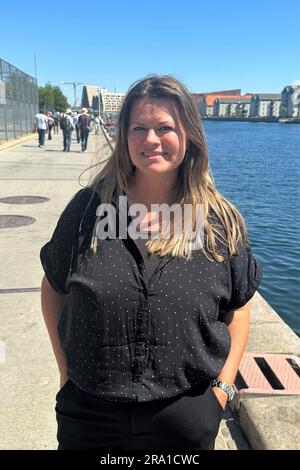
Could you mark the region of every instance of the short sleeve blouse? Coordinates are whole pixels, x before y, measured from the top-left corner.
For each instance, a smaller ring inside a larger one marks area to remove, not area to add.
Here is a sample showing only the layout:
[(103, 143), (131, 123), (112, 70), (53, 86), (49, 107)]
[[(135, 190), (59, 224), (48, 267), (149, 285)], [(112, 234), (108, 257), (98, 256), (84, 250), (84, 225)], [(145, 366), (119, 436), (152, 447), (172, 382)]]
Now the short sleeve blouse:
[(67, 296), (68, 300), (61, 315), (58, 327), (61, 342), (67, 358), (69, 376), (81, 389), (112, 401), (148, 401), (175, 396), (191, 388), (218, 376), (228, 356), (230, 348), (230, 335), (225, 320), (226, 312), (243, 306), (250, 300), (259, 286), (262, 276), (262, 268), (253, 255), (250, 246), (240, 246), (239, 254), (231, 257), (223, 246), (224, 262), (209, 260), (201, 250), (196, 250), (191, 260), (168, 255), (159, 258), (148, 277), (143, 256), (138, 246), (130, 237), (102, 240), (96, 254), (89, 248), (99, 202), (98, 194), (88, 187), (76, 194), (61, 215), (50, 241), (42, 247), (40, 257), (46, 276), (54, 290)]

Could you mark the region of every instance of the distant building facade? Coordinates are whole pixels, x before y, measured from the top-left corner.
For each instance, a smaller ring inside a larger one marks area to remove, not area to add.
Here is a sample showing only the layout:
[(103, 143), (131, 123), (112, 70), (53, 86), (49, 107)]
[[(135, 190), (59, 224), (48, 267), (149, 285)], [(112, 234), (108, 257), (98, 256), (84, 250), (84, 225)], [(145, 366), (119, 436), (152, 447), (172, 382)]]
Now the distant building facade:
[(100, 94), (100, 98), (101, 100), (100, 104), (101, 112), (108, 113), (116, 113), (120, 112), (121, 107), (125, 97), (125, 93), (118, 93), (110, 92), (105, 89), (103, 89)]
[(255, 94), (252, 99), (251, 103), (250, 112), (250, 117), (280, 117), (281, 99), (281, 94)]
[(98, 112), (100, 110), (101, 113), (105, 113), (109, 112), (113, 113), (117, 113), (119, 112), (125, 96), (125, 93), (117, 93), (108, 91), (104, 88), (100, 89), (99, 87), (90, 85), (83, 86), (82, 95), (81, 106), (85, 107), (94, 112)]
[(250, 112), (251, 100), (252, 96), (245, 95), (244, 97), (227, 98), (229, 97), (216, 98), (213, 105), (213, 115), (220, 117), (250, 117)]
[(201, 99), (197, 98), (200, 102), (200, 112), (201, 116), (213, 116), (214, 112), (214, 101), (218, 98), (234, 98), (241, 95), (241, 90), (239, 89), (234, 89), (232, 90), (228, 90), (218, 91), (206, 93), (201, 94)]
[(250, 107), (252, 95), (248, 94), (242, 96), (237, 94), (235, 95), (207, 94), (204, 98), (202, 102), (201, 111), (201, 115), (209, 117), (213, 116), (217, 117), (234, 116), (248, 117), (250, 114)]
[(300, 85), (295, 86), (286, 86), (283, 90), (281, 94), (281, 99), (280, 116), (285, 117), (300, 117)]
[(286, 118), (300, 118), (300, 84), (295, 85), (289, 85), (285, 86), (281, 94), (273, 93), (258, 93), (254, 94), (248, 93), (242, 96), (240, 89), (218, 91), (207, 93), (193, 93), (192, 95), (197, 109), (202, 117), (234, 117), (257, 118), (277, 118), (281, 117)]

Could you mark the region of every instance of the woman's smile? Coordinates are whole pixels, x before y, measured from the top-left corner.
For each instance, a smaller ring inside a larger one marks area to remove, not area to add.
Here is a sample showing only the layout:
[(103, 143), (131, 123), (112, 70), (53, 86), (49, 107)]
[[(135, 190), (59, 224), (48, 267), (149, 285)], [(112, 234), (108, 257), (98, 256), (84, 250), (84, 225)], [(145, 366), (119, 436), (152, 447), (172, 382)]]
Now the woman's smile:
[(161, 159), (167, 156), (168, 154), (168, 152), (141, 152), (142, 156), (150, 160), (157, 159)]

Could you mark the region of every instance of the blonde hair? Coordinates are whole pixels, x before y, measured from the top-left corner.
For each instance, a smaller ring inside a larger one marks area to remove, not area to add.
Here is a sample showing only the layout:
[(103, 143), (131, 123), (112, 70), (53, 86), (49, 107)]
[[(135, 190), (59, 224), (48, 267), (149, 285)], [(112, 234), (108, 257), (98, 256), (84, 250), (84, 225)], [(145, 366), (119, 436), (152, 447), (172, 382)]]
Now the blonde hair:
[[(207, 147), (199, 113), (196, 108), (192, 96), (180, 81), (169, 75), (158, 76), (154, 75), (133, 83), (124, 100), (120, 113), (115, 147), (111, 156), (101, 170), (93, 179), (91, 183), (94, 191), (98, 193), (101, 203), (112, 203), (114, 194), (116, 197), (127, 194), (128, 183), (132, 180), (135, 170), (128, 151), (127, 138), (130, 114), (133, 104), (139, 99), (144, 97), (153, 98), (168, 98), (175, 104), (182, 124), (187, 136), (187, 150), (183, 161), (178, 168), (179, 201), (180, 205), (191, 204), (193, 208), (193, 215), (197, 204), (202, 204), (204, 221), (205, 243), (203, 250), (206, 256), (220, 262), (225, 258), (218, 249), (216, 241), (218, 240), (227, 246), (230, 254), (237, 254), (239, 243), (247, 244), (247, 232), (245, 222), (235, 207), (220, 194), (216, 188), (209, 170)], [(173, 256), (184, 257), (189, 260), (192, 256), (192, 251), (186, 233), (184, 229), (178, 238), (170, 237), (166, 240), (160, 232), (157, 238), (147, 241), (147, 248), (150, 253), (157, 253), (163, 256), (169, 253)], [(99, 241), (96, 235), (96, 227), (99, 220), (97, 216), (92, 238), (91, 247), (96, 251)], [(173, 220), (170, 224), (170, 234), (172, 228)]]

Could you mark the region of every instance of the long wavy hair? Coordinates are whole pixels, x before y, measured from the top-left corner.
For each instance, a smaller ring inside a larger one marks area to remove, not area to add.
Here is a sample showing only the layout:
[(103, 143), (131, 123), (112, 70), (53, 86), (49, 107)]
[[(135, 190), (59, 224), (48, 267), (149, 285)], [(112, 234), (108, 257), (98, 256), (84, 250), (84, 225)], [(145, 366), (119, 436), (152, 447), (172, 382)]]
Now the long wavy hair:
[[(177, 79), (168, 75), (159, 76), (154, 74), (136, 82), (131, 86), (124, 100), (119, 117), (118, 128), (115, 147), (112, 154), (98, 174), (93, 179), (90, 186), (98, 193), (101, 203), (107, 203), (112, 204), (114, 196), (126, 195), (128, 186), (135, 174), (135, 169), (129, 154), (127, 140), (130, 115), (133, 104), (141, 98), (166, 98), (175, 103), (180, 120), (187, 137), (187, 149), (183, 160), (178, 169), (178, 183), (179, 203), (182, 207), (186, 204), (191, 204), (193, 216), (193, 228), (195, 224), (196, 205), (201, 203), (205, 240), (203, 251), (208, 258), (220, 262), (224, 260), (222, 252), (218, 247), (217, 240), (226, 245), (230, 255), (238, 254), (239, 244), (247, 244), (247, 231), (245, 223), (242, 217), (235, 207), (218, 192), (215, 185), (209, 169), (207, 147), (199, 113), (196, 108), (193, 98), (184, 85)], [(147, 241), (147, 248), (150, 253), (157, 253), (163, 256), (169, 253), (173, 256), (183, 257), (187, 259), (192, 258), (192, 251), (187, 232), (183, 230), (179, 237), (170, 236), (167, 240), (160, 232), (156, 238)], [(100, 242), (96, 235), (96, 227), (99, 220), (97, 216), (95, 224), (91, 243), (91, 247), (95, 250)], [(172, 229), (173, 220), (170, 220), (170, 234)]]

